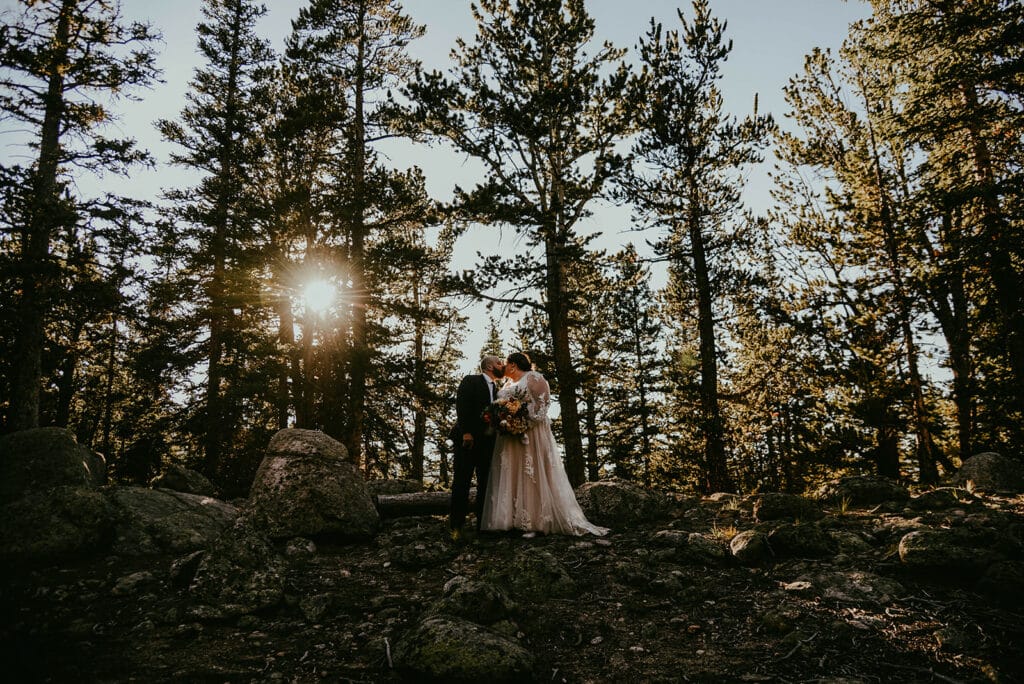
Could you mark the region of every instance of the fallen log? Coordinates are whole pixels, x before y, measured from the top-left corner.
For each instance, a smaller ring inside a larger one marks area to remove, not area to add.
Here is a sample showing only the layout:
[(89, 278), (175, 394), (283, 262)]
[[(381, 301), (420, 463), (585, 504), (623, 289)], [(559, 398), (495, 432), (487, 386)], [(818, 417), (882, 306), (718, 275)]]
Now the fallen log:
[[(382, 518), (392, 518), (412, 516), (435, 515), (448, 515), (450, 510), (451, 493), (447, 491), (438, 492), (421, 492), (397, 494), (379, 494), (374, 497), (378, 512)], [(470, 490), (469, 501), (469, 510), (473, 509), (475, 502), (476, 488)]]

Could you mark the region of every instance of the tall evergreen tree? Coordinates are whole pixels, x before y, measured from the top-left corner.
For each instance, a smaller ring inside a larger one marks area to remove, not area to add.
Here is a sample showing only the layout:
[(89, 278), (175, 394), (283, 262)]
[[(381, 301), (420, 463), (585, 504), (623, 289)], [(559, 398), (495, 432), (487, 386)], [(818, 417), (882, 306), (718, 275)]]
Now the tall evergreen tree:
[(17, 292), (11, 345), (10, 409), (5, 428), (17, 430), (39, 426), (43, 347), (46, 343), (46, 330), (61, 277), (60, 259), (51, 250), (62, 231), (73, 232), (85, 212), (71, 177), (74, 169), (125, 173), (134, 164), (149, 159), (131, 140), (103, 137), (102, 128), (112, 122), (114, 114), (106, 104), (152, 82), (158, 74), (151, 45), (158, 36), (149, 25), (123, 20), (119, 3), (78, 0), (18, 0), (19, 13), (4, 27), (0, 41), (0, 108), (6, 121), (13, 122), (19, 136), (28, 129), (33, 158), (30, 167), (3, 164), (4, 234), (12, 255), (10, 281)]
[(337, 131), (339, 144), (333, 176), (331, 209), (344, 237), (344, 259), (350, 327), (344, 360), (347, 422), (341, 437), (352, 455), (362, 453), (369, 372), (374, 363), (369, 318), (375, 287), (368, 269), (367, 252), (375, 231), (386, 231), (404, 209), (398, 206), (384, 206), (377, 198), (387, 196), (386, 188), (392, 181), (374, 149), (374, 143), (392, 135), (389, 126), (392, 109), (385, 94), (409, 79), (419, 64), (408, 55), (407, 45), (423, 34), (423, 28), (413, 23), (396, 0), (313, 0), (295, 19), (293, 53), (316, 67), (323, 78), (332, 84), (332, 91), (342, 95), (347, 106)]
[(661, 25), (654, 22), (639, 47), (646, 74), (644, 87), (648, 95), (642, 114), (641, 133), (633, 151), (651, 172), (632, 175), (625, 184), (626, 194), (634, 202), (642, 221), (667, 227), (667, 234), (656, 247), (669, 263), (672, 277), (692, 280), (698, 315), (700, 374), (700, 427), (703, 443), (703, 489), (721, 492), (735, 488), (727, 463), (725, 433), (720, 405), (719, 354), (716, 320), (723, 316), (719, 308), (731, 282), (736, 285), (736, 248), (742, 242), (739, 229), (730, 229), (730, 222), (743, 220), (737, 215), (741, 206), (739, 169), (761, 160), (760, 152), (773, 125), (770, 117), (755, 114), (740, 121), (723, 113), (723, 99), (715, 84), (732, 46), (724, 38), (725, 25), (712, 17), (706, 0), (696, 0), (692, 22), (678, 11), (683, 30), (663, 33)]
[(204, 469), (213, 476), (219, 472), (225, 450), (239, 429), (238, 414), (242, 398), (234, 401), (227, 396), (232, 391), (245, 394), (242, 359), (250, 355), (247, 346), (254, 338), (248, 319), (259, 296), (252, 269), (254, 227), (261, 207), (254, 197), (253, 176), (263, 157), (260, 123), (266, 116), (267, 80), (274, 56), (267, 42), (255, 34), (256, 21), (266, 13), (265, 7), (250, 0), (204, 0), (202, 22), (197, 26), (198, 48), (205, 62), (196, 72), (179, 121), (163, 120), (157, 124), (163, 137), (181, 149), (170, 157), (174, 164), (194, 170), (202, 176), (194, 188), (170, 189), (164, 192), (180, 225), (178, 243), (182, 246), (181, 300), (191, 302), (195, 336), (185, 343), (201, 346), (206, 383), (194, 430), (199, 436), (204, 454)]
[[(591, 202), (623, 165), (616, 145), (630, 130), (634, 105), (628, 98), (629, 72), (618, 61), (623, 53), (606, 43), (589, 56), (586, 52), (595, 30), (583, 0), (483, 0), (473, 9), (478, 29), (474, 44), (460, 40), (453, 54), (456, 61), (450, 80), (437, 72), (423, 75), (407, 89), (414, 106), (410, 121), (427, 133), (448, 140), (456, 149), (480, 160), (486, 170), (486, 180), (470, 191), (457, 190), (457, 201), (467, 217), (488, 223), (511, 225), (525, 237), (523, 252), (504, 262), (501, 269), (513, 290), (502, 298), (545, 312), (553, 352), (568, 478), (576, 486), (585, 479), (579, 411), (579, 384), (571, 353), (570, 266), (585, 256), (585, 241), (577, 229)], [(470, 290), (479, 295), (495, 284), (495, 278), (480, 275)], [(541, 292), (539, 299), (530, 297), (530, 290)]]

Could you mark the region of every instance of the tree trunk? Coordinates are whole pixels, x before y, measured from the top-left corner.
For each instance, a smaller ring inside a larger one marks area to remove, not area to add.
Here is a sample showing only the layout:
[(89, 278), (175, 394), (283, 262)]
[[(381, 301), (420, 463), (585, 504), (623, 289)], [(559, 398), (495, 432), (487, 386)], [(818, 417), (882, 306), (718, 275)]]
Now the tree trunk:
[(700, 392), (701, 414), (700, 424), (704, 437), (704, 488), (708, 493), (732, 491), (735, 487), (728, 470), (723, 435), (723, 427), (720, 413), (717, 380), (717, 366), (715, 332), (713, 312), (713, 298), (705, 245), (700, 219), (697, 209), (699, 200), (693, 187), (690, 200), (691, 208), (688, 224), (698, 302), (698, 325), (700, 344), (700, 359), (701, 373)]
[[(427, 413), (423, 398), (426, 390), (424, 378), (426, 361), (424, 357), (425, 347), (423, 323), (418, 317), (415, 323), (414, 340), (414, 360), (415, 366), (412, 386), (414, 413), (414, 420), (413, 437), (410, 458), (410, 477), (422, 483), (424, 476), (425, 447), (427, 426)], [(414, 304), (415, 310), (419, 311), (421, 302), (418, 279), (413, 285)]]
[[(353, 188), (353, 200), (351, 210), (351, 248), (349, 269), (352, 288), (350, 295), (352, 315), (352, 346), (350, 360), (349, 416), (347, 439), (345, 443), (350, 456), (357, 463), (361, 462), (366, 396), (366, 386), (370, 356), (367, 337), (367, 312), (368, 296), (365, 268), (365, 179), (366, 150), (364, 108), (365, 30), (361, 30), (357, 43), (356, 71), (353, 87), (353, 103), (352, 160), (349, 172)], [(366, 13), (366, 4), (360, 3), (359, 27), (364, 28)]]
[(575, 488), (585, 482), (585, 467), (577, 399), (578, 393), (578, 381), (570, 346), (569, 318), (566, 306), (568, 299), (565, 289), (565, 275), (561, 261), (563, 245), (549, 238), (547, 245), (546, 303), (551, 331), (555, 370), (559, 385), (558, 399), (560, 410), (566, 473), (571, 484)]
[[(588, 386), (584, 391), (585, 420), (587, 440), (587, 461), (586, 466), (588, 481), (595, 481), (599, 479), (598, 444), (598, 437), (595, 394), (593, 387)], [(589, 358), (597, 358), (593, 356)]]
[(21, 296), (18, 305), (18, 331), (14, 338), (13, 360), (14, 376), (12, 380), (10, 429), (21, 430), (38, 427), (42, 378), (42, 351), (45, 339), (45, 318), (51, 294), (53, 276), (49, 262), (51, 237), (62, 220), (57, 176), (61, 152), (61, 123), (65, 109), (64, 84), (69, 48), (71, 14), (78, 0), (63, 0), (52, 43), (55, 48), (50, 62), (46, 66), (48, 77), (44, 113), (39, 142), (39, 154), (33, 179), (32, 195), (28, 219), (23, 235), (21, 262)]
[(900, 477), (898, 443), (899, 435), (898, 431), (893, 425), (884, 425), (877, 428), (876, 435), (876, 444), (873, 455), (876, 467), (876, 471), (879, 476), (896, 480)]
[[(290, 298), (282, 295), (276, 302), (278, 321), (278, 341), (282, 348), (287, 349), (290, 358), (294, 344), (294, 322)], [(288, 427), (291, 394), (290, 394), (288, 358), (279, 370), (277, 394), (275, 402), (278, 429), (284, 429)]]

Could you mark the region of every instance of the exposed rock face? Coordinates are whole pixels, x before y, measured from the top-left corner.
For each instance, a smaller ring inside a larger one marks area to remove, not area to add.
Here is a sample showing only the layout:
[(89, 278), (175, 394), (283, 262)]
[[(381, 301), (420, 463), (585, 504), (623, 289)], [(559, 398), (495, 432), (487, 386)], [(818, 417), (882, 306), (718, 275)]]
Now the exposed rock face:
[(240, 519), (216, 540), (201, 559), (189, 589), (191, 596), (198, 605), (192, 611), (192, 616), (198, 619), (223, 619), (257, 612), (277, 606), (283, 600), (285, 563), (265, 538)]
[(37, 492), (30, 492), (16, 500), (0, 505), (0, 558), (33, 562), (56, 559), (72, 555), (88, 555), (104, 549), (108, 546), (113, 527), (114, 509), (100, 491), (82, 487), (62, 486)]
[(238, 515), (237, 509), (231, 505), (213, 498), (164, 489), (151, 489), (140, 487), (119, 487), (110, 491), (109, 496), (117, 511), (113, 548), (116, 553), (130, 556), (164, 552), (185, 553), (205, 548), (233, 524)]
[(465, 683), (488, 682), (495, 683), (513, 683), (533, 680), (535, 663), (532, 655), (517, 643), (477, 624), (456, 618), (432, 617), (424, 620), (400, 641), (395, 650), (395, 668), (414, 681)]
[(78, 444), (73, 434), (68, 429), (51, 427), (29, 430), (13, 433), (0, 438), (0, 502), (12, 501), (26, 494), (61, 486), (94, 488), (105, 483), (106, 479), (105, 461), (101, 456)]
[(361, 473), (348, 459), (343, 445), (317, 430), (286, 429), (280, 431), (273, 437), (253, 483), (245, 516), (256, 527), (272, 538), (311, 537), (326, 537), (353, 541), (371, 538), (379, 527), (380, 519)]
[(798, 495), (782, 493), (766, 493), (758, 496), (754, 504), (753, 512), (756, 520), (765, 521), (786, 519), (808, 521), (818, 520), (825, 515), (820, 506), (816, 501)]
[(844, 502), (849, 505), (858, 506), (871, 506), (888, 502), (905, 502), (909, 497), (909, 490), (897, 482), (882, 477), (866, 475), (847, 477), (828, 484), (819, 491), (818, 499), (835, 505), (840, 505)]
[(211, 497), (216, 495), (216, 490), (213, 484), (202, 474), (175, 463), (167, 464), (163, 472), (151, 481), (150, 486), (156, 488), (162, 488), (192, 494)]
[(1005, 494), (1014, 494), (1024, 492), (1024, 465), (1019, 461), (1006, 457), (994, 452), (985, 452), (966, 459), (959, 470), (952, 479), (953, 483), (960, 486), (966, 486), (969, 481), (973, 488), (981, 491)]
[(666, 502), (655, 493), (641, 488), (629, 482), (615, 478), (585, 483), (576, 490), (576, 499), (590, 522), (600, 525), (617, 528), (656, 518), (665, 513)]

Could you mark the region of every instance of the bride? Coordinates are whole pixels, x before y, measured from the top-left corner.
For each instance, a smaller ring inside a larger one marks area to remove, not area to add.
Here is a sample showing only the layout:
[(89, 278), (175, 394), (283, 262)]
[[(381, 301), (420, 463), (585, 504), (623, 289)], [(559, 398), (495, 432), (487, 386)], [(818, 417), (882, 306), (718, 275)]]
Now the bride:
[(522, 398), (529, 410), (528, 427), (523, 434), (505, 434), (499, 430), (483, 507), (481, 531), (498, 531), (515, 529), (525, 531), (524, 537), (533, 537), (537, 532), (573, 535), (594, 534), (602, 537), (610, 530), (591, 524), (582, 512), (566, 475), (559, 450), (552, 432), (548, 411), (550, 403), (549, 385), (543, 375), (533, 370), (531, 361), (525, 353), (510, 354), (506, 362), (505, 375), (512, 381), (499, 391), (498, 399)]

